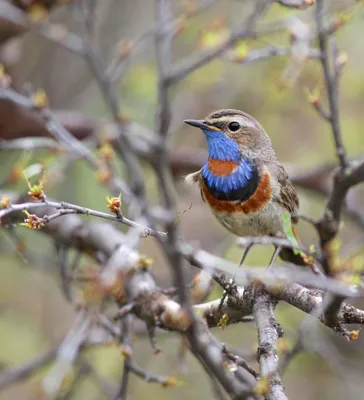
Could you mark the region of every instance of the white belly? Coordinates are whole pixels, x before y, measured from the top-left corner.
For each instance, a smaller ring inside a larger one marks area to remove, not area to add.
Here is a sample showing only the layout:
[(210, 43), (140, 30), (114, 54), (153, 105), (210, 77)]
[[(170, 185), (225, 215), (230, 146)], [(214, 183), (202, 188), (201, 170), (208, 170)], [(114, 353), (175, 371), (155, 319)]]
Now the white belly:
[(229, 213), (212, 211), (221, 224), (232, 233), (238, 236), (261, 236), (265, 235), (280, 236), (284, 235), (283, 218), (283, 214), (288, 211), (277, 203), (271, 202), (263, 209), (254, 213), (245, 214), (241, 212)]

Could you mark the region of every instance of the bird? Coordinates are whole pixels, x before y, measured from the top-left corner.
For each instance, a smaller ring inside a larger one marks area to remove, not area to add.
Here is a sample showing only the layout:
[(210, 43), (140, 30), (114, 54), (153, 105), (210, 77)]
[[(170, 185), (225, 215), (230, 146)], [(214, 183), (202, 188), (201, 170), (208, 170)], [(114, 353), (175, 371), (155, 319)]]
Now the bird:
[[(248, 113), (234, 109), (223, 109), (210, 113), (204, 120), (186, 119), (185, 123), (201, 129), (205, 136), (208, 149), (208, 159), (199, 171), (190, 174), (185, 177), (186, 183), (191, 184), (197, 183), (200, 189), (202, 200), (207, 203), (217, 220), (229, 231), (239, 237), (250, 236), (260, 237), (267, 236), (285, 238), (292, 242), (292, 247), (275, 246), (275, 250), (269, 265), (273, 265), (278, 254), (282, 260), (303, 266), (310, 263), (302, 252), (295, 250), (300, 244), (294, 225), (299, 221), (299, 197), (284, 168), (277, 158), (268, 135), (260, 123)], [(246, 247), (240, 263), (242, 265), (252, 245)]]

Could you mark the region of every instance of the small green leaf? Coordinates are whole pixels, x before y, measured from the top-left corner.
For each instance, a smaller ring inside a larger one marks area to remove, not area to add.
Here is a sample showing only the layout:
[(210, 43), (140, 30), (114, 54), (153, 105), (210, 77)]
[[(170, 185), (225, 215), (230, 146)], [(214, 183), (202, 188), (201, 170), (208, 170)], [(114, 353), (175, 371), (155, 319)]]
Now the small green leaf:
[[(286, 237), (292, 244), (294, 246), (298, 247), (298, 243), (296, 238), (293, 232), (292, 227), (291, 220), (291, 216), (289, 212), (285, 212), (283, 215), (283, 222), (284, 232), (286, 236)], [(294, 254), (297, 255), (303, 253), (297, 249), (293, 249)]]

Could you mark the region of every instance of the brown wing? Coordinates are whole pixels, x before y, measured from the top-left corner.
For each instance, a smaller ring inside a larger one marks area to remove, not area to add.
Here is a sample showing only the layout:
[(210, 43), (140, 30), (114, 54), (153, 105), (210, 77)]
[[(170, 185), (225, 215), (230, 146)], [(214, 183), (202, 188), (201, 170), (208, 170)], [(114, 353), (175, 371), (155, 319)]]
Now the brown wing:
[(278, 163), (276, 167), (277, 169), (277, 173), (276, 177), (280, 186), (280, 191), (279, 196), (275, 199), (279, 203), (289, 211), (291, 215), (293, 224), (298, 222), (299, 200), (296, 191), (291, 182), (283, 166)]
[[(297, 223), (298, 221), (299, 200), (296, 191), (291, 182), (283, 166), (277, 163), (275, 169), (275, 176), (278, 181), (280, 185), (280, 191), (278, 196), (275, 200), (291, 213), (291, 217), (292, 223)], [(302, 257), (301, 253), (297, 254), (290, 248), (283, 248), (280, 253), (281, 259), (295, 264), (303, 266), (308, 264), (307, 259)], [(297, 239), (298, 243), (300, 243), (299, 239), (293, 227), (292, 228), (293, 232)]]

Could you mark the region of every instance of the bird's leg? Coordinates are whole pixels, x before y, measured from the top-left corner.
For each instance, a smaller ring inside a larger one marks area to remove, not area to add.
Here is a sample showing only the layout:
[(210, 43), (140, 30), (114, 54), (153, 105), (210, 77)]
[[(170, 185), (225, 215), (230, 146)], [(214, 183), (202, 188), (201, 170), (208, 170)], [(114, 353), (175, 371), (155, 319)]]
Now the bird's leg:
[(282, 246), (277, 246), (276, 245), (275, 250), (269, 263), (267, 269), (268, 270), (273, 266), (275, 262), (277, 257), (282, 249)]
[[(273, 254), (267, 268), (267, 272), (273, 266), (275, 262), (277, 257), (282, 249), (282, 246), (276, 246)], [(258, 283), (253, 284), (252, 291), (252, 297), (255, 298), (258, 288), (262, 288), (262, 287), (261, 283), (260, 283), (256, 282)]]
[[(231, 278), (228, 283), (222, 295), (218, 309), (220, 310), (226, 298), (229, 294), (229, 292), (234, 286), (235, 285), (234, 278)], [(244, 251), (243, 255), (239, 264), (239, 268), (242, 266), (245, 260), (245, 259), (253, 245), (251, 242), (250, 244), (248, 244)]]
[(316, 275), (325, 276), (318, 266), (318, 265), (315, 261), (313, 264), (309, 264), (309, 266), (314, 274)]
[(253, 243), (249, 243), (251, 244), (248, 244), (244, 251), (243, 255), (239, 264), (239, 269), (242, 266), (249, 252), (253, 246)]
[(219, 304), (218, 311), (220, 311), (222, 307), (224, 302), (228, 295), (236, 295), (237, 293), (237, 288), (235, 283), (234, 278), (230, 278), (229, 282), (223, 285), (224, 289), (221, 299)]

